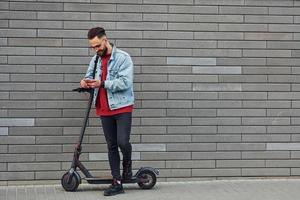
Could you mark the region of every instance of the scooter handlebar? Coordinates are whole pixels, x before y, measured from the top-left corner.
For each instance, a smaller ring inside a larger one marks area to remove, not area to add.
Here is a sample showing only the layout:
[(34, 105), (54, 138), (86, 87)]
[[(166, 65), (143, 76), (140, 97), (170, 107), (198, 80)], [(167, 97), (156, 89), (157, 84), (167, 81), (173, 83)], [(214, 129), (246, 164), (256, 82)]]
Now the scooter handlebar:
[(80, 88), (76, 88), (71, 91), (75, 91), (80, 93), (85, 92), (90, 92), (94, 89), (90, 88), (82, 88), (78, 87)]

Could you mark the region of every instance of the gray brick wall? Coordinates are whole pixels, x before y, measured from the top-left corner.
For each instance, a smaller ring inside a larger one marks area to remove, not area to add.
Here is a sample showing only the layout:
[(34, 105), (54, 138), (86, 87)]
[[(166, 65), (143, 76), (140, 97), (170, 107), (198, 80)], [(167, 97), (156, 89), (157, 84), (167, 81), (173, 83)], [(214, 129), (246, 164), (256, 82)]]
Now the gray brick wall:
[[(300, 176), (300, 100), (300, 24), (300, 1), (294, 0), (106, 0), (1, 0), (0, 5), (0, 179), (0, 184), (10, 184), (18, 181), (25, 183), (32, 181), (58, 180), (70, 165), (73, 148), (79, 134), (86, 103), (86, 96), (70, 92), (76, 87), (83, 76), (93, 52), (87, 48), (86, 34), (88, 29), (95, 26), (102, 26), (106, 28), (110, 39), (120, 48), (129, 52), (135, 64), (135, 80), (134, 85), (136, 96), (132, 133), (134, 169), (147, 165), (160, 168), (160, 181), (181, 180), (210, 179), (233, 177), (286, 176)], [(81, 158), (94, 175), (109, 175), (105, 141), (99, 121), (93, 109), (90, 116)]]

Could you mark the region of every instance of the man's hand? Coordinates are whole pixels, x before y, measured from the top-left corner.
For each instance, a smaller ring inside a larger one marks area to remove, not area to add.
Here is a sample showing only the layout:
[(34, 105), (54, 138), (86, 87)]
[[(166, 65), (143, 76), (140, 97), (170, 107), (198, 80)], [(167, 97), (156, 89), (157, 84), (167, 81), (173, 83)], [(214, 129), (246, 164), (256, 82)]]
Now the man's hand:
[(82, 79), (80, 82), (80, 87), (83, 88), (89, 88), (85, 80), (87, 79)]
[(85, 82), (88, 88), (100, 88), (101, 84), (101, 81), (100, 80), (92, 79), (84, 79)]

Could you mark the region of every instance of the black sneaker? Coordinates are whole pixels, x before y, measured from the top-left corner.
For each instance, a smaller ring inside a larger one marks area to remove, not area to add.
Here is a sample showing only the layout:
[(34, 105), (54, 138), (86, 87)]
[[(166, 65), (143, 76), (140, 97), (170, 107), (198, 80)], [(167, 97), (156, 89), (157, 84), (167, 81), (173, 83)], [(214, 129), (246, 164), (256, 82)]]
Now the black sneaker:
[(123, 181), (127, 181), (131, 180), (132, 176), (132, 161), (123, 161), (123, 170), (122, 177)]
[(113, 179), (113, 181), (111, 185), (104, 191), (104, 196), (109, 196), (116, 195), (122, 193), (124, 193), (123, 187), (121, 181), (116, 179)]

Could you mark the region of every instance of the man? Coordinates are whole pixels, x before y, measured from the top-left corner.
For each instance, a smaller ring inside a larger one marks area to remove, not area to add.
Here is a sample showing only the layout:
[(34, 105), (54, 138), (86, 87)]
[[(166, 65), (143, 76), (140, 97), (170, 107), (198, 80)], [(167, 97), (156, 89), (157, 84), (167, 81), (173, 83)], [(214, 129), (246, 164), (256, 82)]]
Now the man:
[[(80, 82), (80, 86), (83, 88), (95, 88), (94, 97), (94, 101), (96, 108), (96, 113), (101, 119), (103, 130), (107, 144), (109, 162), (113, 179), (112, 185), (104, 191), (104, 195), (107, 196), (115, 195), (124, 192), (122, 185), (123, 180), (131, 179), (132, 175), (132, 163), (131, 161), (132, 147), (129, 141), (130, 137), (133, 106), (134, 102), (133, 83), (133, 63), (129, 54), (121, 50), (116, 48), (113, 44), (109, 42), (104, 29), (100, 27), (96, 27), (89, 30), (88, 37), (90, 47), (95, 50), (96, 54), (91, 60), (85, 76)], [(120, 158), (118, 148), (120, 148), (123, 156), (123, 172), (121, 177), (120, 173)], [(95, 60), (97, 55), (100, 57), (97, 66), (94, 80), (93, 77), (93, 72)]]

